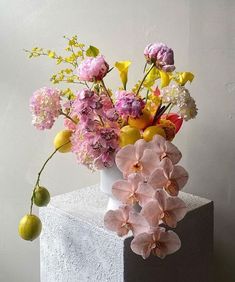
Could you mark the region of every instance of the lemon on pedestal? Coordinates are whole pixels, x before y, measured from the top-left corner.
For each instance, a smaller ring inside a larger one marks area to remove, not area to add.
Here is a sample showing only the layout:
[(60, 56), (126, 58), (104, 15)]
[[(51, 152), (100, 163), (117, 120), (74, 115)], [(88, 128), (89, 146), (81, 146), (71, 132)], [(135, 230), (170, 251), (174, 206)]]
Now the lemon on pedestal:
[(123, 147), (129, 144), (134, 144), (137, 140), (141, 139), (141, 135), (139, 129), (131, 126), (129, 125), (127, 125), (121, 128), (119, 140), (120, 140), (120, 146)]
[(143, 133), (143, 137), (145, 141), (151, 141), (156, 134), (157, 134), (165, 138), (166, 138), (166, 136), (165, 132), (161, 127), (157, 126), (150, 126), (146, 128)]
[[(62, 153), (66, 153), (71, 151), (71, 142), (69, 143), (72, 132), (71, 130), (63, 130), (59, 132), (58, 132), (56, 136), (55, 137), (53, 142), (56, 149), (60, 147), (61, 147), (58, 151)], [(66, 145), (62, 146), (63, 144), (67, 144)]]
[(40, 234), (41, 233), (42, 225), (41, 220), (35, 215), (31, 214), (27, 214), (21, 219), (19, 224), (18, 229), (20, 237), (24, 239), (25, 240), (32, 241), (37, 238)]

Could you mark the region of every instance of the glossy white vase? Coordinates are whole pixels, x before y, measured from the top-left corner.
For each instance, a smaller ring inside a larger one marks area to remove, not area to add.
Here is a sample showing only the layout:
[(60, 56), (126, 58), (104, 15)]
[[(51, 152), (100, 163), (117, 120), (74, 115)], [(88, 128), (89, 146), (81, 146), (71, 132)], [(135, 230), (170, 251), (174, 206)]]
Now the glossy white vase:
[(115, 198), (112, 193), (112, 186), (115, 181), (124, 179), (123, 178), (123, 176), (121, 172), (117, 167), (115, 164), (113, 167), (104, 169), (100, 171), (100, 190), (109, 197), (107, 208), (107, 210), (116, 210), (122, 203)]

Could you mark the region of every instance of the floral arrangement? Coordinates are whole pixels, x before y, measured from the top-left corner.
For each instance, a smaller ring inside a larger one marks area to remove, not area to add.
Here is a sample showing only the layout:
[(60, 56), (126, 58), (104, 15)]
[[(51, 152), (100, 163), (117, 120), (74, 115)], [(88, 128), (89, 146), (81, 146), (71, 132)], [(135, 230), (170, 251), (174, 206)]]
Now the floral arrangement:
[[(171, 230), (186, 215), (186, 205), (178, 196), (179, 191), (183, 188), (188, 179), (188, 174), (184, 168), (178, 164), (182, 156), (177, 147), (171, 143), (175, 136), (181, 128), (183, 122), (194, 118), (197, 114), (197, 108), (195, 102), (185, 84), (193, 81), (194, 75), (190, 72), (175, 72), (174, 51), (163, 43), (149, 44), (144, 50), (145, 61), (143, 78), (136, 83), (132, 89), (127, 88), (128, 72), (131, 61), (118, 61), (111, 68), (98, 48), (80, 43), (76, 35), (71, 38), (64, 37), (68, 42), (65, 56), (59, 55), (54, 51), (36, 47), (31, 50), (25, 50), (30, 58), (46, 56), (55, 61), (57, 65), (66, 65), (50, 78), (53, 84), (67, 84), (71, 87), (61, 88), (44, 87), (35, 91), (30, 99), (30, 110), (32, 114), (32, 123), (39, 130), (51, 129), (59, 117), (64, 118), (64, 129), (55, 136), (54, 143), (55, 149), (45, 162), (39, 172), (32, 194), (30, 205), (30, 212), (21, 219), (19, 226), (19, 235), (26, 240), (33, 240), (40, 235), (42, 225), (40, 219), (32, 213), (33, 205), (44, 206), (50, 202), (50, 192), (40, 184), (40, 176), (49, 161), (57, 151), (62, 153), (71, 152), (75, 154), (79, 164), (83, 164), (93, 171), (105, 169), (115, 166), (123, 173), (123, 178), (113, 183), (112, 194), (121, 203), (118, 209), (107, 211), (104, 218), (105, 227), (116, 232), (118, 236), (124, 236), (132, 231), (134, 237), (131, 243), (132, 251), (146, 259), (151, 253), (161, 258), (176, 251), (180, 248), (180, 240), (176, 233)], [(118, 70), (122, 85), (116, 92), (107, 87), (104, 80), (114, 68)]]

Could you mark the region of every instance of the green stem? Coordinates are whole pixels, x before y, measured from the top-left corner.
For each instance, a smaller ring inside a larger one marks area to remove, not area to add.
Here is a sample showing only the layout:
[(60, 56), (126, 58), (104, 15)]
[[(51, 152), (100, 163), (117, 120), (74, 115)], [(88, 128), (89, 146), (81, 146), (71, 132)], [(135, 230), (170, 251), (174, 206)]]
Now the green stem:
[(100, 81), (103, 88), (109, 98), (113, 105), (114, 107), (113, 101), (107, 88), (103, 80)]
[(39, 185), (41, 175), (44, 169), (49, 161), (56, 153), (59, 149), (66, 145), (70, 143), (70, 141), (67, 142), (60, 146), (56, 149), (54, 150), (52, 154), (49, 155), (49, 156), (44, 163), (41, 168), (39, 172), (38, 173), (37, 179), (33, 190), (31, 198), (30, 211), (30, 215), (32, 214), (33, 202), (35, 191), (36, 189)]
[(144, 76), (140, 84), (136, 93), (136, 95), (138, 95), (143, 84), (146, 78), (150, 72), (154, 67), (156, 65), (152, 64), (151, 66)]
[(73, 123), (77, 124), (77, 122), (67, 114), (61, 111), (61, 115), (65, 116), (67, 118), (73, 122)]

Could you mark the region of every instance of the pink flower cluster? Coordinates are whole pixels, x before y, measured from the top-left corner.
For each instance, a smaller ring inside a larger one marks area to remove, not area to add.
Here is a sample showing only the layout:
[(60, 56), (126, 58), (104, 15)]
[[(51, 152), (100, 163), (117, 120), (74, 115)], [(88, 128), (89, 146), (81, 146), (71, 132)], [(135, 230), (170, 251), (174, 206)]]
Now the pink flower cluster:
[(176, 251), (180, 248), (181, 244), (180, 240), (176, 233), (170, 230), (167, 231), (162, 225), (166, 225), (171, 228), (175, 228), (177, 224), (186, 214), (186, 205), (181, 199), (177, 197), (179, 192), (184, 186), (188, 179), (188, 174), (182, 166), (176, 165), (181, 160), (181, 152), (170, 142), (165, 140), (162, 136), (156, 135), (151, 142), (146, 142), (142, 139), (138, 140), (134, 145), (128, 145), (121, 149), (116, 155), (116, 166), (123, 172), (124, 179), (116, 181), (113, 185), (112, 190), (113, 195), (124, 204), (116, 210), (111, 210), (106, 213), (104, 220), (105, 226), (109, 229), (116, 232), (119, 236), (123, 236), (132, 231), (134, 238), (131, 243), (131, 250), (146, 259), (151, 253), (161, 258)]
[(71, 114), (75, 114), (79, 118), (79, 122), (71, 138), (72, 147), (72, 151), (76, 154), (78, 162), (83, 164), (92, 169), (102, 169), (106, 167), (111, 167), (114, 163), (114, 157), (119, 145), (119, 125), (113, 120), (115, 115), (109, 115), (113, 110), (113, 106), (111, 102), (107, 100), (107, 96), (103, 95), (99, 95), (93, 91), (85, 89), (87, 90), (82, 90), (77, 93), (77, 97), (72, 106), (73, 110)]
[(54, 123), (56, 118), (60, 115), (61, 110), (60, 95), (60, 90), (46, 87), (43, 87), (34, 92), (30, 100), (30, 109), (33, 118), (32, 123), (36, 128), (42, 130), (47, 129), (51, 129)]
[(170, 72), (175, 70), (174, 61), (174, 54), (173, 50), (164, 44), (162, 43), (153, 43), (155, 44), (150, 44), (145, 48), (144, 53), (145, 56), (148, 63), (153, 63), (155, 64), (157, 68), (161, 69), (167, 72)]
[(97, 56), (99, 57), (91, 58), (90, 57), (84, 60), (78, 67), (76, 71), (76, 73), (81, 81), (85, 81), (92, 82), (102, 80), (103, 78), (107, 73), (109, 69), (109, 66), (105, 60), (103, 56)]
[(139, 117), (142, 113), (143, 107), (144, 109), (145, 104), (144, 100), (140, 97), (138, 97), (135, 93), (129, 92), (122, 90), (124, 91), (117, 91), (116, 95), (117, 97), (117, 99), (115, 105), (116, 110), (120, 116), (124, 117), (131, 117), (135, 118)]

